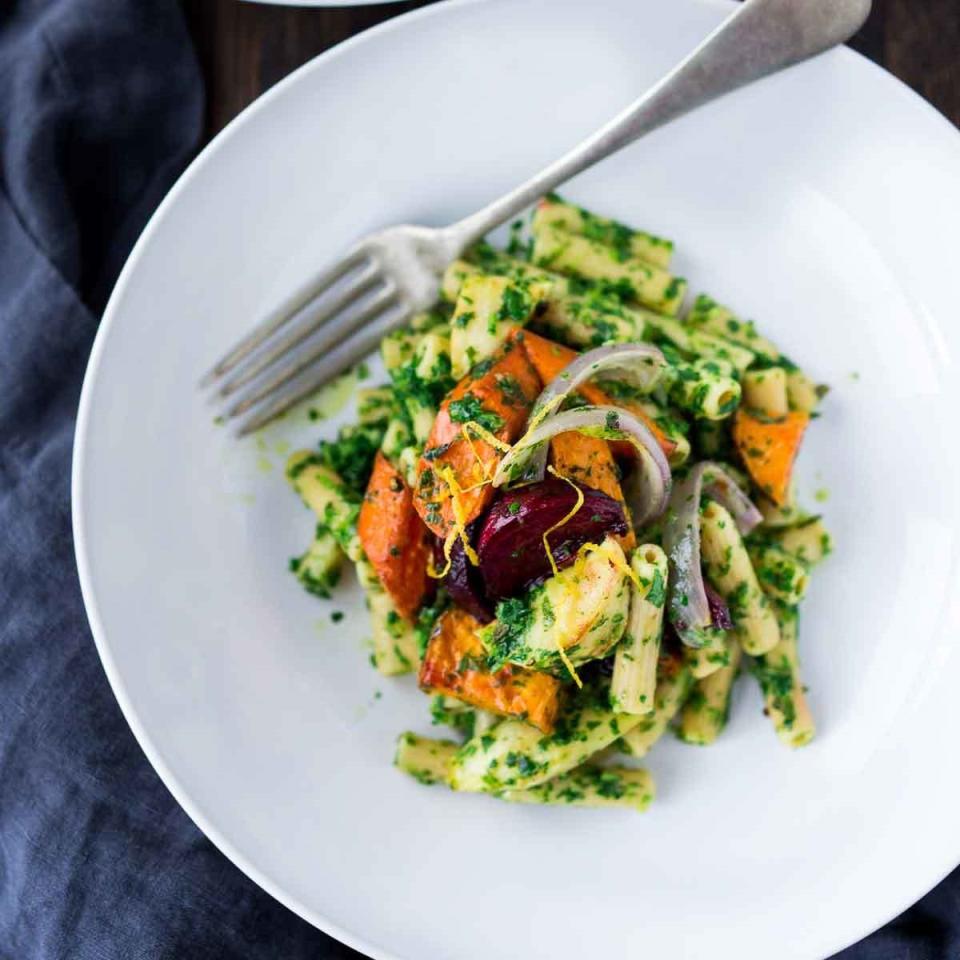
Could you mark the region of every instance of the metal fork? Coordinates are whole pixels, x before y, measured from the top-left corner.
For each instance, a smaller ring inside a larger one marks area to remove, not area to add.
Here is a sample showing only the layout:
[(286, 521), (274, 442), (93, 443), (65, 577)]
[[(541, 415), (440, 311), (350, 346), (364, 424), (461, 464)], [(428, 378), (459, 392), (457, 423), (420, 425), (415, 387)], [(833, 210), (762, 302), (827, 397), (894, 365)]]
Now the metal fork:
[(845, 42), (862, 25), (870, 11), (871, 0), (748, 0), (641, 98), (567, 154), (512, 191), (467, 218), (447, 227), (395, 226), (365, 237), (353, 246), (342, 260), (310, 278), (235, 346), (205, 376), (200, 386), (215, 387), (215, 400), (224, 405), (224, 419), (241, 418), (236, 434), (248, 435), (375, 350), (383, 336), (435, 302), (440, 278), (447, 265), (486, 233), (520, 213), (547, 192), (645, 134), (723, 94)]

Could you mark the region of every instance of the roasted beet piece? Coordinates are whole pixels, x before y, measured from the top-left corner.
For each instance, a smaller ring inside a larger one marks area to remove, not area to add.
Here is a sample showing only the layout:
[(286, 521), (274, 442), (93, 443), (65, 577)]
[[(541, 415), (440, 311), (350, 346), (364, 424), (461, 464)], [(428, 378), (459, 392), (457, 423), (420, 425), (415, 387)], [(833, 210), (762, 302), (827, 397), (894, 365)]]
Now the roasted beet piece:
[[(469, 613), (483, 624), (489, 623), (493, 618), (493, 605), (487, 600), (482, 577), (478, 568), (471, 564), (466, 555), (462, 541), (458, 538), (454, 543), (451, 552), (451, 565), (443, 583), (455, 605)], [(434, 553), (434, 564), (439, 570), (444, 567), (446, 561), (443, 555), (442, 542), (437, 538)], [(474, 524), (467, 529), (469, 535)]]
[[(571, 484), (558, 477), (503, 493), (480, 523), (476, 546), (487, 597), (494, 601), (517, 595), (530, 585), (549, 576), (552, 571), (543, 543), (543, 534), (564, 518), (575, 507), (577, 496)], [(596, 489), (581, 486), (585, 501), (575, 515), (549, 536), (551, 551), (559, 568), (572, 562), (578, 549), (586, 542), (600, 543), (609, 534), (624, 535), (628, 528), (622, 504)]]

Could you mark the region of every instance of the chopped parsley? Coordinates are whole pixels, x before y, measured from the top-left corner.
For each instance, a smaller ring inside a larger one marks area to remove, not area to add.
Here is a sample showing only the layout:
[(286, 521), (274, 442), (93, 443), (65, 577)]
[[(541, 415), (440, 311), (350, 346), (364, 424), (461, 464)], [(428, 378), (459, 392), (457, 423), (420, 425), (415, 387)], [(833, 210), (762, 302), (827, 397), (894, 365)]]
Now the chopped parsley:
[(488, 431), (495, 432), (503, 428), (505, 421), (496, 412), (488, 410), (483, 406), (479, 398), (468, 392), (462, 397), (449, 403), (448, 410), (451, 421), (458, 423), (474, 422)]

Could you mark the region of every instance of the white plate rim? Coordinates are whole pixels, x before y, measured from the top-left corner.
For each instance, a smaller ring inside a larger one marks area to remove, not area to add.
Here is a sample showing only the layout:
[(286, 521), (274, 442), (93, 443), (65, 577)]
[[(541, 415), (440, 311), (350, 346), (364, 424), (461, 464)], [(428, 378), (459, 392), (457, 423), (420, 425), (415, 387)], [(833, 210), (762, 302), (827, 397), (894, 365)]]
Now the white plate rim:
[[(187, 794), (142, 723), (124, 685), (106, 637), (93, 584), (85, 519), (80, 506), (84, 499), (84, 467), (87, 450), (86, 442), (92, 410), (92, 397), (106, 343), (131, 276), (169, 208), (231, 136), (307, 74), (344, 55), (373, 37), (390, 32), (421, 18), (444, 15), (451, 9), (482, 4), (484, 0), (444, 0), (395, 16), (350, 37), (306, 62), (250, 103), (205, 145), (170, 189), (145, 225), (119, 275), (95, 335), (84, 376), (75, 426), (71, 475), (72, 531), (81, 592), (94, 641), (111, 689), (135, 738), (160, 779), (189, 818), (226, 858), (262, 889), (302, 919), (332, 937), (375, 960), (408, 960), (346, 929), (291, 896), (236, 848)], [(838, 952), (856, 943), (893, 920), (941, 882), (960, 864), (960, 850), (953, 856), (942, 856), (940, 868), (927, 888), (899, 899), (895, 910), (877, 910), (860, 932), (834, 948)], [(912, 103), (912, 109), (920, 108), (960, 137), (960, 132), (941, 112), (894, 75), (850, 47), (842, 47), (839, 54), (865, 63), (894, 92)], [(733, 0), (697, 0), (729, 12), (737, 8)], [(363, 0), (338, 4), (295, 3), (299, 6), (360, 6)], [(264, 0), (271, 5), (282, 0)]]

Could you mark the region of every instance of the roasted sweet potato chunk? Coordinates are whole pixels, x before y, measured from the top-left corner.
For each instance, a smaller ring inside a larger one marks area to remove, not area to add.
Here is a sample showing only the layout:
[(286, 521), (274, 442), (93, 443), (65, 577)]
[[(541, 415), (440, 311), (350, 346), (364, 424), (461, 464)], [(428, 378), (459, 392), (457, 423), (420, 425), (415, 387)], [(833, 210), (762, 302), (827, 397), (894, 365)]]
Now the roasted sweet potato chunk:
[[(624, 498), (615, 461), (608, 441), (575, 432), (566, 432), (558, 435), (551, 441), (550, 452), (554, 469), (562, 476), (581, 484), (601, 491), (619, 502), (624, 504)], [(628, 552), (636, 546), (636, 536), (630, 528), (626, 534), (617, 538), (624, 551)]]
[(775, 504), (782, 506), (787, 502), (793, 465), (810, 418), (808, 413), (793, 411), (781, 417), (772, 418), (740, 408), (735, 415), (732, 432), (734, 441), (753, 481)]
[(445, 538), (455, 526), (456, 518), (450, 484), (445, 478), (450, 470), (460, 493), (456, 495), (464, 514), (464, 523), (469, 523), (482, 513), (495, 493), (489, 482), (503, 454), (476, 434), (465, 439), (463, 428), (475, 423), (505, 443), (513, 443), (523, 431), (530, 409), (541, 389), (540, 380), (513, 333), (494, 357), (477, 365), (454, 389), (442, 404), (418, 465), (414, 504), (425, 524), (439, 537)]
[(451, 696), (477, 707), (504, 716), (524, 718), (547, 734), (552, 731), (558, 710), (561, 685), (557, 679), (547, 674), (509, 665), (491, 673), (485, 666), (486, 652), (477, 634), (482, 624), (468, 613), (457, 608), (452, 608), (442, 615), (430, 639), (420, 668), (419, 683), (425, 691)]
[(411, 621), (427, 595), (432, 589), (432, 583), (427, 573), (428, 562), (432, 553), (432, 537), (414, 508), (412, 493), (403, 478), (382, 452), (378, 451), (358, 519), (358, 534), (365, 553), (400, 615)]

